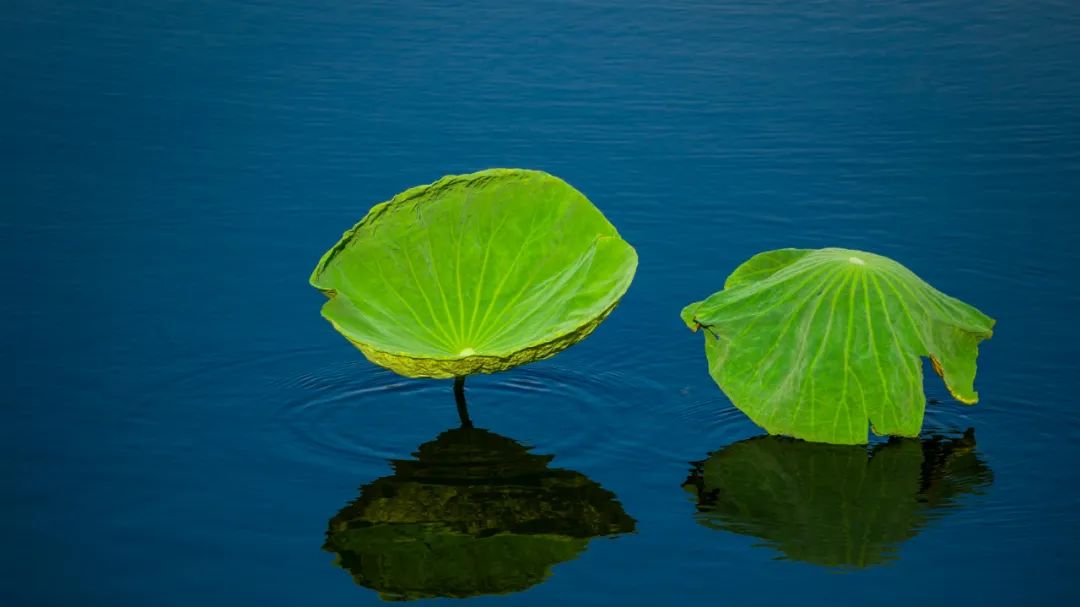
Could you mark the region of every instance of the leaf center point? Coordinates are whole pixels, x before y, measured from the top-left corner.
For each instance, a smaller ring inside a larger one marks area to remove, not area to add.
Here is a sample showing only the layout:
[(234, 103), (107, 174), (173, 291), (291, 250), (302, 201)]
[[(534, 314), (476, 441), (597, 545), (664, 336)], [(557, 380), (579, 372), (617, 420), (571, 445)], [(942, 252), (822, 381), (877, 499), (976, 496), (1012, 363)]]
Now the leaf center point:
[(866, 263), (864, 260), (858, 257), (854, 256), (850, 256), (848, 259), (849, 262), (853, 264), (860, 265), (865, 265)]

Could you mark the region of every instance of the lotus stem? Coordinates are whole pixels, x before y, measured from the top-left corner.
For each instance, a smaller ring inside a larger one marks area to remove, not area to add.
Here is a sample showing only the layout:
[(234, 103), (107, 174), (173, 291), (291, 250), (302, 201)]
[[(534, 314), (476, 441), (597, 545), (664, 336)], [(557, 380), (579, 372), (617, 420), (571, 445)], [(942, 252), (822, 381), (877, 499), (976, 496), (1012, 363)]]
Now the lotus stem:
[(464, 390), (465, 380), (465, 376), (456, 376), (454, 382), (454, 393), (460, 422), (462, 428), (473, 428), (473, 424), (468, 413)]

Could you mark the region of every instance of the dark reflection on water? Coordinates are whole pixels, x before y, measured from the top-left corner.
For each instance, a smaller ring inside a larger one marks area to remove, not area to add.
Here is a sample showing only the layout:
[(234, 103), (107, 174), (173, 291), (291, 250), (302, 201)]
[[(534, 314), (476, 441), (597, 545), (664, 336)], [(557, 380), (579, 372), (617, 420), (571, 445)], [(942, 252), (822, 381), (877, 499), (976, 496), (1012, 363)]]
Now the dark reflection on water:
[(324, 549), (337, 554), (336, 562), (351, 574), (358, 584), (378, 591), (383, 599), (398, 600), (438, 597), (460, 597), (517, 592), (545, 581), (553, 565), (576, 558), (585, 548), (591, 538), (633, 532), (636, 521), (626, 513), (614, 495), (578, 471), (548, 467), (554, 456), (534, 454), (518, 442), (490, 431), (465, 425), (445, 432), (420, 446), (412, 459), (391, 461), (394, 473), (361, 486), (359, 497), (330, 519)]
[(683, 486), (697, 496), (699, 522), (708, 527), (760, 538), (787, 558), (831, 567), (864, 568), (894, 560), (899, 544), (916, 536), (928, 521), (961, 504), (959, 496), (980, 492), (994, 481), (990, 468), (977, 456), (974, 432), (970, 429), (961, 436), (934, 436), (921, 440), (896, 438), (870, 447), (817, 444), (776, 436), (760, 436), (729, 445), (695, 465)]

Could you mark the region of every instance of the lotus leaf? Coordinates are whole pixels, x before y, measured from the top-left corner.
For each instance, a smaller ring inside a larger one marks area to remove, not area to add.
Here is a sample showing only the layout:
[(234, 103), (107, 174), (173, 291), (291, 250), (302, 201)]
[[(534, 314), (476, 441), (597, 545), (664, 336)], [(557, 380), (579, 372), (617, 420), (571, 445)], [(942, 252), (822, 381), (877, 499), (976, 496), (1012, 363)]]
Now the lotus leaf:
[(466, 175), (444, 177), (433, 184), (412, 188), (374, 207), (323, 256), (309, 282), (330, 297), (321, 314), (373, 362), (406, 376), (443, 378), (496, 372), (552, 356), (588, 336), (613, 309), (629, 287), (637, 265), (636, 252), (586, 197), (559, 178), (535, 170), (494, 169)]
[(779, 436), (761, 436), (729, 445), (696, 467), (684, 485), (697, 499), (700, 522), (706, 526), (760, 538), (788, 558), (830, 567), (861, 568), (892, 560), (900, 543), (914, 537), (931, 519), (960, 507), (959, 495), (981, 491), (993, 481), (993, 473), (976, 455), (974, 434), (970, 431), (959, 437), (936, 436), (922, 440), (895, 438), (873, 447), (817, 444)]
[(520, 591), (546, 580), (554, 564), (573, 559), (583, 551), (591, 538), (634, 531), (635, 521), (627, 515), (613, 494), (578, 472), (549, 467), (552, 456), (533, 454), (513, 440), (482, 429), (464, 428), (447, 431), (418, 449), (415, 460), (393, 461), (394, 473), (363, 486), (359, 497), (330, 520), (325, 549), (338, 554), (338, 564), (350, 572), (357, 584), (377, 590), (384, 598), (400, 600), (433, 597), (462, 597)]
[(816, 250), (785, 249), (758, 254), (731, 273), (723, 290), (682, 310), (683, 321), (693, 330), (704, 328), (709, 373), (737, 407), (769, 432), (815, 441), (845, 444), (867, 443), (867, 423), (875, 434), (916, 437), (921, 429), (926, 401), (923, 389), (921, 357), (929, 357), (936, 373), (942, 376), (950, 393), (961, 402), (972, 405), (979, 398), (973, 387), (979, 342), (991, 336), (994, 321), (967, 304), (939, 292), (897, 262), (881, 256), (860, 251), (832, 248)]

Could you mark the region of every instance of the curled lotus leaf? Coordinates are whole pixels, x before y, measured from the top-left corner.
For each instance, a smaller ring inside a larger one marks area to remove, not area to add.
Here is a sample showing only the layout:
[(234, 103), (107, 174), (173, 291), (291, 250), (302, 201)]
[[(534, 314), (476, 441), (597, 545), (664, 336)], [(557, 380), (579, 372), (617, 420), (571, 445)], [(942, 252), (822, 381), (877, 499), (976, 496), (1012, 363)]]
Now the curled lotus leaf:
[(921, 358), (926, 356), (954, 398), (968, 405), (978, 401), (974, 383), (979, 342), (992, 336), (994, 321), (970, 305), (939, 292), (902, 265), (886, 257), (855, 250), (828, 248), (819, 250), (785, 249), (760, 253), (743, 264), (728, 277), (723, 290), (682, 310), (682, 319), (692, 330), (703, 329), (709, 372), (736, 407), (769, 432), (813, 441), (846, 444), (867, 443), (869, 427), (875, 434), (915, 437), (921, 430), (926, 402)]
[(614, 308), (630, 285), (637, 266), (636, 252), (587, 198), (565, 182), (544, 172), (514, 169), (493, 169), (471, 174), (445, 177), (432, 184), (412, 188), (373, 208), (322, 257), (309, 282), (329, 297), (321, 314), (372, 361), (405, 376), (442, 378), (497, 372), (551, 356), (587, 337)]

